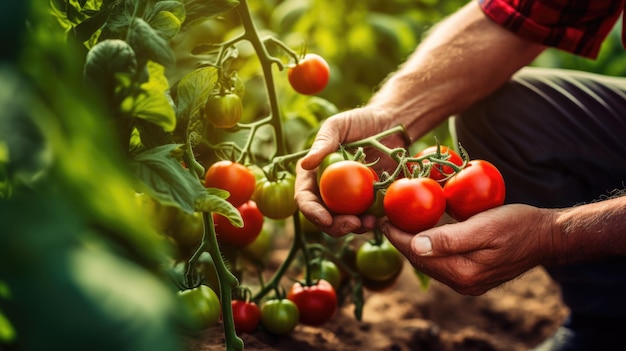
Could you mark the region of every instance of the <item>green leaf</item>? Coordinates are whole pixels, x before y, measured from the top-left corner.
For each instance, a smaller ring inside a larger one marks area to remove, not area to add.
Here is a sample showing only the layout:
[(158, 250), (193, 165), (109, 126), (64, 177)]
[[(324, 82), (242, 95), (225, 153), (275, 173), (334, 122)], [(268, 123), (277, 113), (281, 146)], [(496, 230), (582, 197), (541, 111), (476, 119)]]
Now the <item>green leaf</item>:
[(179, 207), (186, 212), (192, 214), (195, 210), (195, 203), (198, 198), (207, 194), (206, 190), (195, 176), (183, 167), (173, 155), (180, 145), (176, 144), (169, 144), (150, 149), (134, 157), (131, 163), (131, 167), (137, 176), (148, 188), (147, 192), (156, 199), (163, 204), (175, 206)]
[(7, 317), (3, 314), (1, 310), (0, 311), (0, 342), (7, 343), (14, 341), (16, 337), (16, 334), (14, 329)]
[(137, 62), (135, 52), (131, 46), (123, 40), (115, 39), (109, 39), (98, 43), (88, 52), (84, 69), (84, 76), (87, 83), (97, 88), (109, 97), (114, 94), (117, 84), (116, 76), (123, 73), (131, 76), (135, 74), (137, 69)]
[(243, 226), (243, 220), (238, 210), (229, 202), (222, 197), (224, 193), (228, 194), (227, 192), (219, 189), (208, 189), (211, 191), (204, 194), (197, 199), (195, 206), (196, 211), (209, 212), (217, 213), (227, 218), (233, 226), (241, 228)]
[(170, 66), (174, 65), (176, 59), (173, 52), (170, 47), (168, 41), (161, 36), (146, 22), (140, 18), (133, 18), (128, 41), (135, 51), (139, 60), (144, 61), (150, 60), (155, 61), (165, 66)]
[(184, 25), (185, 26), (204, 19), (222, 15), (233, 9), (240, 4), (238, 0), (183, 0), (187, 16)]
[(145, 19), (151, 26), (153, 28), (165, 38), (168, 39), (172, 38), (180, 29), (186, 17), (184, 5), (178, 1), (159, 1), (147, 10), (147, 13)]
[(200, 118), (200, 111), (204, 106), (208, 97), (215, 87), (218, 79), (216, 67), (203, 67), (186, 74), (180, 81), (177, 90), (177, 104), (178, 108), (177, 113), (178, 117), (183, 121)]
[(173, 105), (168, 95), (169, 89), (169, 84), (164, 74), (164, 67), (156, 62), (148, 61), (146, 66), (149, 78), (147, 82), (141, 84), (140, 88), (141, 92), (134, 98), (130, 97), (126, 99), (122, 105), (122, 110), (131, 112), (134, 117), (146, 120), (161, 127), (167, 132), (173, 132), (176, 126), (176, 116)]

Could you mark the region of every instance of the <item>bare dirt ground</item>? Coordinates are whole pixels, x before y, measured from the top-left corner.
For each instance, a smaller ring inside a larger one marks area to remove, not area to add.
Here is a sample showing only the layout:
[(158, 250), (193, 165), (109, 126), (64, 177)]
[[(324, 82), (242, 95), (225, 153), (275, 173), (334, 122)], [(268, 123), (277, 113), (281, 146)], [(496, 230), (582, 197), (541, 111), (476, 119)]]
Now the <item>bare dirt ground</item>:
[[(331, 321), (319, 328), (299, 326), (289, 335), (277, 337), (260, 330), (253, 334), (242, 335), (247, 351), (291, 350), (304, 351), (355, 351), (384, 350), (396, 351), (435, 350), (439, 351), (458, 350), (492, 350), (515, 351), (527, 350), (537, 345), (555, 331), (567, 314), (567, 310), (561, 303), (559, 290), (542, 268), (536, 268), (515, 280), (478, 297), (464, 296), (433, 280), (428, 290), (422, 290), (408, 263), (395, 286), (383, 292), (367, 292), (362, 322), (353, 317), (353, 306), (349, 304), (343, 307)], [(222, 329), (220, 325), (185, 339), (189, 351), (216, 351), (225, 349)]]

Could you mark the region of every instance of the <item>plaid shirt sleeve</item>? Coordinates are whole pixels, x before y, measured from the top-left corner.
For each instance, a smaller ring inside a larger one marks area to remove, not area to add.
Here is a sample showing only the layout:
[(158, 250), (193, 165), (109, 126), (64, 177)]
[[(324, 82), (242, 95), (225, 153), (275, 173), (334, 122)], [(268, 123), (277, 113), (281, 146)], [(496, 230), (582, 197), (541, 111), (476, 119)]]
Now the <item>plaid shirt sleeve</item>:
[[(603, 41), (612, 29), (624, 8), (624, 0), (478, 0), (479, 4), (486, 15), (497, 23), (511, 31), (525, 38), (543, 45), (555, 47), (582, 56), (590, 58), (596, 58)], [(621, 39), (624, 43), (624, 34)]]

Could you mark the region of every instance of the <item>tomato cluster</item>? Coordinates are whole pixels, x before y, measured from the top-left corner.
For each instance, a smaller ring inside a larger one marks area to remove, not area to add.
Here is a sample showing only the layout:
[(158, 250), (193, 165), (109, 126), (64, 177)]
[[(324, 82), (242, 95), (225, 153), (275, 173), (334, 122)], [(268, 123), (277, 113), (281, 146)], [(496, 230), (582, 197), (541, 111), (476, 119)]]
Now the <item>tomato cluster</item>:
[(360, 215), (364, 213), (373, 214), (379, 217), (387, 216), (389, 221), (404, 231), (414, 233), (428, 229), (437, 224), (445, 212), (458, 221), (463, 221), (475, 214), (503, 204), (505, 195), (505, 186), (503, 177), (494, 165), (484, 160), (471, 160), (467, 162), (455, 151), (445, 146), (437, 145), (421, 150), (406, 165), (407, 173), (387, 181), (385, 187), (377, 190), (376, 185), (379, 179), (369, 166), (354, 160), (345, 160), (332, 153), (324, 160), (318, 169), (318, 183), (320, 196), (326, 207), (334, 214)]

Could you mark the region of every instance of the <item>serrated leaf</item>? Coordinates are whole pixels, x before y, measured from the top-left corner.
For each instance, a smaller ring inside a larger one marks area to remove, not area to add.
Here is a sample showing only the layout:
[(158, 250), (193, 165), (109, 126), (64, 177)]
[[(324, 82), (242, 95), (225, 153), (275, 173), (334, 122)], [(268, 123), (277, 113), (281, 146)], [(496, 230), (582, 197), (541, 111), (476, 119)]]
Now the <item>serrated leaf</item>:
[[(217, 189), (215, 189), (204, 194), (197, 199), (195, 205), (196, 211), (211, 212), (219, 214), (227, 218), (233, 226), (241, 228), (243, 225), (243, 220), (238, 210), (228, 201), (221, 197), (225, 191)], [(220, 196), (212, 194), (214, 193), (220, 194), (218, 195)]]
[(205, 105), (206, 100), (213, 90), (217, 82), (217, 69), (214, 67), (203, 67), (186, 74), (180, 81), (177, 90), (177, 97), (178, 115), (179, 119), (186, 121), (186, 120), (199, 118), (201, 108)]
[(131, 100), (133, 106), (126, 106), (125, 108), (129, 109), (134, 117), (146, 120), (161, 127), (165, 132), (173, 132), (176, 126), (176, 115), (170, 99), (168, 98), (169, 84), (164, 74), (164, 67), (156, 62), (148, 61), (147, 68), (149, 79), (140, 86), (141, 91), (135, 98)]
[(239, 5), (239, 0), (183, 0), (186, 12), (186, 19), (184, 25), (187, 25), (203, 19), (214, 17), (225, 14)]
[(133, 47), (138, 58), (145, 61), (150, 60), (157, 62), (165, 66), (172, 66), (175, 62), (176, 59), (173, 52), (170, 47), (168, 41), (161, 36), (146, 22), (140, 18), (133, 18), (128, 43)]
[(195, 176), (181, 166), (179, 162), (172, 154), (181, 145), (175, 144), (169, 144), (156, 147), (145, 151), (137, 155), (132, 159), (131, 166), (137, 177), (148, 187), (150, 195), (162, 203), (168, 205), (177, 206), (186, 212), (192, 214), (195, 210), (195, 203), (198, 198), (207, 194), (206, 190)]

